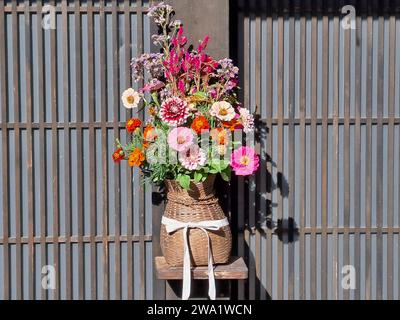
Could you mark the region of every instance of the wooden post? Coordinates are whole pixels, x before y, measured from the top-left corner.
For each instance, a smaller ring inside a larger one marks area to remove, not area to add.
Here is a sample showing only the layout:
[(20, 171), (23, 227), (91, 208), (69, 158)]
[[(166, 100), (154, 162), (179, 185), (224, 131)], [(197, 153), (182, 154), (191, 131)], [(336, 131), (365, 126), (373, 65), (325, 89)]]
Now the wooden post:
[(198, 0), (194, 1), (180, 0), (169, 0), (165, 2), (174, 7), (176, 13), (175, 18), (182, 21), (185, 32), (189, 39), (189, 43), (196, 45), (198, 41), (203, 39), (205, 35), (209, 35), (210, 39), (206, 52), (216, 59), (221, 59), (229, 56), (229, 0)]

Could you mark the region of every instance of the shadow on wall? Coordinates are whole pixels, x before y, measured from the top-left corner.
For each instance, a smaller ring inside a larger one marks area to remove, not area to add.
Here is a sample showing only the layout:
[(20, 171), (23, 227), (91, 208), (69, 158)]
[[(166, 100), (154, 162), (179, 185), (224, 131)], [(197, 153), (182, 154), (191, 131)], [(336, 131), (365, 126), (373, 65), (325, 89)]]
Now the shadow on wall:
[[(261, 257), (256, 257), (256, 253), (253, 240), (246, 241), (244, 231), (246, 230), (253, 235), (257, 232), (262, 237), (262, 241), (270, 242), (274, 236), (285, 245), (290, 245), (299, 240), (299, 230), (297, 222), (294, 220), (295, 212), (290, 212), (288, 218), (283, 218), (273, 219), (273, 211), (280, 209), (279, 204), (270, 199), (276, 198), (273, 194), (279, 197), (288, 198), (290, 193), (290, 183), (284, 173), (276, 170), (279, 167), (275, 160), (266, 152), (270, 131), (265, 121), (261, 120), (259, 115), (255, 115), (255, 141), (260, 147), (261, 152), (260, 157), (260, 166), (255, 176), (247, 177), (242, 180), (244, 185), (243, 192), (239, 192), (238, 185), (238, 178), (233, 176), (231, 183), (231, 189), (228, 191), (228, 187), (218, 186), (217, 190), (220, 196), (220, 200), (224, 199), (221, 195), (230, 192), (231, 196), (230, 199), (231, 203), (223, 201), (221, 204), (224, 209), (228, 209), (227, 205), (230, 205), (231, 217), (231, 225), (233, 233), (233, 254), (237, 254), (241, 255), (240, 246), (242, 247), (244, 257), (249, 268), (249, 278), (246, 285), (243, 287), (244, 293), (244, 297), (250, 299), (259, 299), (263, 297), (271, 300), (271, 296), (262, 282), (261, 277), (256, 275), (256, 263)], [(232, 299), (239, 298), (240, 292), (235, 284), (232, 291)], [(243, 212), (240, 208), (244, 208)]]
[[(278, 203), (273, 202), (265, 196), (270, 193), (272, 199), (272, 195), (277, 189), (282, 198), (289, 198), (290, 188), (289, 183), (283, 172), (278, 172), (273, 176), (272, 172), (268, 171), (267, 163), (271, 163), (271, 167), (277, 168), (277, 164), (268, 153), (264, 152), (267, 148), (266, 144), (268, 140), (269, 129), (264, 121), (260, 120), (260, 116), (258, 114), (255, 119), (255, 125), (256, 129), (255, 136), (256, 142), (260, 144), (260, 148), (263, 152), (260, 156), (260, 171), (256, 174), (261, 175), (261, 170), (266, 170), (263, 172), (266, 176), (265, 181), (260, 181), (257, 183), (265, 183), (265, 194), (256, 191), (255, 207), (257, 208), (262, 201), (266, 201), (265, 212), (264, 212), (259, 209), (254, 211), (257, 216), (252, 219), (249, 216), (249, 221), (255, 221), (255, 225), (249, 225), (250, 229), (258, 229), (263, 235), (266, 231), (266, 228), (272, 230), (277, 235), (279, 240), (285, 244), (297, 241), (298, 239), (299, 232), (296, 221), (292, 217), (273, 220), (272, 217), (272, 209), (278, 207)], [(293, 211), (289, 215), (294, 216)]]

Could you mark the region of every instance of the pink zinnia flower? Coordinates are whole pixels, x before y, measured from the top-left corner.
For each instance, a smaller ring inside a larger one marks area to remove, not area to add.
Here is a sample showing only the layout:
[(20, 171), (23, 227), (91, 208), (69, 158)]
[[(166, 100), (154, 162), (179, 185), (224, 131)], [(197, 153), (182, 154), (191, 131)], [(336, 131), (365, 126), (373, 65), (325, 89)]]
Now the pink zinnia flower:
[(188, 128), (184, 127), (177, 127), (170, 131), (168, 135), (168, 143), (171, 148), (179, 152), (185, 151), (185, 150), (193, 144), (194, 136), (194, 134), (192, 130)]
[(172, 126), (178, 126), (183, 124), (186, 120), (189, 115), (189, 108), (187, 102), (177, 97), (172, 97), (167, 99), (162, 103), (160, 111), (160, 116), (163, 121)]
[(241, 108), (239, 109), (240, 117), (240, 122), (242, 123), (244, 130), (245, 133), (248, 133), (254, 130), (254, 118), (252, 114), (250, 114), (249, 110), (245, 108)]
[(257, 170), (259, 166), (259, 158), (253, 148), (245, 146), (242, 146), (235, 150), (231, 155), (230, 164), (234, 171), (236, 175), (244, 176), (253, 174)]
[(206, 154), (204, 150), (200, 149), (198, 145), (192, 145), (187, 149), (179, 153), (179, 160), (184, 168), (188, 169), (189, 170), (197, 170), (199, 167), (204, 165), (206, 161)]

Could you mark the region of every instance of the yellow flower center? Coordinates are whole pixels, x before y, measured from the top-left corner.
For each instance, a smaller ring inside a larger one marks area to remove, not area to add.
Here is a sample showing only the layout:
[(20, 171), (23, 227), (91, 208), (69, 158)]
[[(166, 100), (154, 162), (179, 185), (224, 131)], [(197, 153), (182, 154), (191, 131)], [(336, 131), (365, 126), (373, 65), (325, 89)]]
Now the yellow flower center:
[(240, 164), (245, 165), (243, 166), (247, 166), (250, 162), (250, 158), (247, 156), (242, 156), (240, 160)]
[(150, 115), (154, 116), (155, 114), (156, 116), (156, 109), (154, 107), (150, 107), (149, 110)]
[(224, 116), (228, 114), (227, 110), (225, 108), (221, 108), (219, 111), (219, 114), (220, 116)]
[(133, 104), (135, 100), (133, 95), (131, 95), (126, 98), (128, 103), (131, 104)]
[(177, 141), (178, 144), (184, 144), (186, 140), (185, 139), (184, 137), (180, 136), (178, 136)]

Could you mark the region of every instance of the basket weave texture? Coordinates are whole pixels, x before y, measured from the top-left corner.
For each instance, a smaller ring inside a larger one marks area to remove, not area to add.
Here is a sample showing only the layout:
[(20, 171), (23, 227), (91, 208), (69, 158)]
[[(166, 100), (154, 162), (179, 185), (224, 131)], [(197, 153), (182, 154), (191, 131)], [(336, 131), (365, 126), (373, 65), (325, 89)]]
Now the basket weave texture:
[[(184, 222), (198, 222), (208, 220), (218, 220), (226, 218), (224, 213), (218, 202), (218, 198), (215, 196), (214, 187), (215, 175), (211, 175), (202, 183), (195, 183), (191, 182), (190, 190), (186, 190), (180, 187), (179, 183), (173, 180), (166, 180), (167, 201), (164, 216), (173, 219)], [(167, 233), (164, 225), (162, 223), (160, 236), (161, 248), (167, 263), (172, 266), (183, 266), (183, 252), (184, 246), (183, 233), (183, 229), (178, 230), (170, 234)], [(220, 264), (227, 263), (231, 253), (232, 241), (231, 231), (229, 225), (223, 227), (216, 231), (207, 230), (210, 238), (211, 248), (214, 264)], [(188, 229), (188, 240), (192, 266), (200, 266), (208, 264), (208, 242), (206, 234), (202, 230), (195, 228)]]

